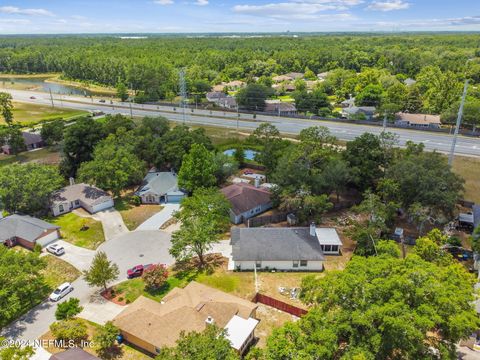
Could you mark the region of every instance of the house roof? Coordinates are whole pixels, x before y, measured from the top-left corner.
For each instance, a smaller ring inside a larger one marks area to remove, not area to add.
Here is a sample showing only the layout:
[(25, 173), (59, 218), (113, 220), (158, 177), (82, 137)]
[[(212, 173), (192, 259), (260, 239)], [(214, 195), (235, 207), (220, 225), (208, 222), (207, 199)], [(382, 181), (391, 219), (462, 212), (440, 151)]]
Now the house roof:
[(274, 77), (271, 79), (275, 82), (278, 82), (289, 81), (293, 80), (293, 78), (287, 75), (279, 75)]
[(40, 237), (47, 231), (55, 229), (59, 229), (59, 227), (34, 217), (23, 215), (14, 214), (0, 220), (0, 243), (3, 243), (4, 241), (14, 237), (18, 237), (28, 241), (33, 242)]
[(259, 322), (259, 321), (253, 318), (244, 319), (236, 315), (234, 315), (230, 320), (225, 327), (225, 329), (227, 332), (226, 337), (230, 342), (232, 347), (237, 350), (240, 350), (250, 335), (255, 329)]
[(474, 218), (474, 226), (475, 228), (479, 226), (480, 226), (480, 205), (474, 205), (472, 209), (473, 210)]
[(232, 207), (233, 214), (239, 215), (258, 206), (267, 204), (271, 202), (271, 197), (270, 192), (266, 189), (260, 188), (256, 188), (255, 186), (245, 183), (237, 183), (228, 186), (220, 190), (230, 202)]
[(50, 360), (99, 360), (99, 358), (85, 351), (81, 348), (76, 347), (72, 347), (67, 350), (66, 351), (54, 354), (48, 359)]
[(22, 132), (22, 135), (24, 139), (25, 145), (30, 145), (42, 142), (43, 141), (42, 137), (38, 134), (29, 132)]
[(414, 124), (421, 125), (436, 124), (440, 125), (441, 124), (440, 117), (439, 115), (421, 114), (403, 113), (397, 113), (396, 116), (397, 120), (409, 122), (409, 123)]
[(111, 196), (106, 192), (94, 186), (83, 183), (78, 184), (70, 185), (56, 191), (52, 195), (51, 200), (53, 204), (65, 202), (69, 202), (79, 200), (91, 206), (97, 205), (105, 202), (111, 200)]
[(408, 78), (404, 80), (404, 84), (408, 86), (414, 85), (416, 82), (417, 81), (411, 78)]
[(359, 107), (355, 106), (353, 106), (343, 109), (343, 111), (349, 114), (356, 114), (361, 112), (367, 114), (373, 115), (375, 113), (376, 109), (375, 107), (371, 106), (363, 106)]
[(216, 325), (222, 328), (236, 315), (247, 320), (258, 306), (254, 303), (192, 281), (184, 288), (175, 288), (163, 298), (161, 303), (141, 296), (118, 315), (113, 321), (121, 330), (130, 334), (157, 347), (174, 346), (179, 337), (181, 332), (201, 331), (205, 328), (207, 318), (211, 317)]
[(281, 113), (282, 112), (294, 112), (297, 110), (295, 106), (295, 104), (286, 102), (272, 102), (266, 101), (264, 111), (267, 112), (278, 112), (280, 108)]
[(168, 193), (173, 193), (178, 191), (178, 180), (176, 175), (172, 172), (163, 172), (151, 171), (147, 173), (147, 174), (142, 183), (136, 193), (140, 196), (146, 193), (152, 193), (156, 195), (164, 195)]
[(214, 91), (206, 94), (206, 98), (210, 101), (212, 101), (223, 98), (226, 98), (227, 96), (228, 95), (223, 92), (219, 91)]
[(321, 245), (336, 245), (341, 246), (343, 245), (340, 239), (336, 230), (337, 229), (331, 228), (316, 228), (315, 232), (318, 240)]
[(304, 77), (304, 73), (296, 72), (292, 72), (285, 74), (286, 76), (291, 78), (295, 80), (298, 79), (303, 79)]
[(320, 244), (316, 236), (310, 236), (310, 228), (291, 227), (293, 228), (240, 228), (234, 227), (231, 231), (232, 257), (234, 261), (286, 261), (299, 260), (324, 261), (324, 256)]
[(238, 80), (235, 80), (231, 81), (225, 84), (226, 86), (233, 87), (240, 87), (246, 84), (245, 83), (245, 82)]
[(237, 103), (235, 97), (230, 96), (226, 96), (228, 97), (218, 99), (217, 104), (221, 106), (236, 106)]

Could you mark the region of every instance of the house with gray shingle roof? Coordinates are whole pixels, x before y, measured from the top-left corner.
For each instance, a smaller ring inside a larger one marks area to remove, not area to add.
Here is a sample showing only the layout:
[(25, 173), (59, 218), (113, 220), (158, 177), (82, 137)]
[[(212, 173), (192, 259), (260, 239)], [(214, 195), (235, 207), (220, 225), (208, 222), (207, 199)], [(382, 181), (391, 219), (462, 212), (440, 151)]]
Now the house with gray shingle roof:
[(155, 169), (151, 169), (147, 174), (139, 188), (135, 194), (141, 198), (142, 203), (147, 204), (176, 203), (178, 203), (187, 195), (179, 189), (177, 175), (173, 172), (160, 172)]
[(14, 214), (1, 219), (0, 220), (0, 243), (10, 247), (16, 245), (20, 245), (29, 249), (33, 250), (36, 244), (40, 244), (43, 247), (56, 240), (60, 237), (59, 231), (59, 227), (37, 218), (25, 215)]
[(326, 255), (338, 255), (341, 250), (342, 243), (335, 229), (331, 228), (316, 228), (313, 223), (310, 227), (297, 227), (281, 228), (275, 227), (267, 228), (232, 228), (231, 233), (232, 254), (233, 268), (237, 270), (267, 270), (310, 271), (322, 271)]
[(84, 183), (74, 184), (71, 178), (71, 185), (65, 187), (53, 193), (50, 199), (51, 204), (50, 208), (54, 216), (57, 216), (72, 211), (72, 210), (80, 207), (92, 214), (108, 209), (114, 206), (114, 203), (112, 198), (107, 192), (92, 185), (89, 185)]

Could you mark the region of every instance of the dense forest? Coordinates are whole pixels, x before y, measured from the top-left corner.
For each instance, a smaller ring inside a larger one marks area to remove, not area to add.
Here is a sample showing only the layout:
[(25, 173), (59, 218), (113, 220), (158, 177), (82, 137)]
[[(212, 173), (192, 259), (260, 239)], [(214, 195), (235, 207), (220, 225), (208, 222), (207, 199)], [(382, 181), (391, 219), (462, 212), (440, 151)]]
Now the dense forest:
[[(180, 69), (185, 68), (188, 94), (203, 97), (213, 85), (234, 80), (242, 80), (249, 84), (258, 83), (270, 89), (273, 76), (293, 72), (305, 73), (305, 79), (315, 80), (316, 74), (328, 72), (326, 80), (312, 91), (300, 90), (305, 84), (296, 84), (295, 102), (300, 112), (329, 117), (338, 116), (331, 106), (351, 97), (356, 97), (356, 105), (376, 106), (380, 114), (393, 114), (398, 111), (417, 113), (441, 114), (443, 123), (455, 122), (464, 80), (468, 77), (471, 81), (465, 112), (464, 124), (478, 128), (478, 112), (480, 108), (480, 91), (477, 86), (480, 81), (480, 34), (447, 33), (442, 34), (408, 34), (376, 35), (332, 34), (301, 36), (230, 37), (210, 36), (202, 37), (156, 36), (134, 39), (123, 39), (115, 36), (9, 37), (0, 38), (0, 72), (21, 74), (55, 72), (61, 73), (64, 78), (114, 86), (121, 90), (122, 98), (128, 97), (127, 88), (135, 90), (136, 102), (148, 102), (166, 99), (173, 100), (179, 93), (178, 78)], [(253, 98), (254, 109), (263, 108), (263, 98), (269, 96), (267, 91), (255, 88), (241, 96)], [(408, 78), (416, 79), (416, 86), (406, 86), (404, 82)], [(252, 98), (238, 104), (250, 105)], [(261, 104), (257, 104), (259, 96), (263, 91)]]

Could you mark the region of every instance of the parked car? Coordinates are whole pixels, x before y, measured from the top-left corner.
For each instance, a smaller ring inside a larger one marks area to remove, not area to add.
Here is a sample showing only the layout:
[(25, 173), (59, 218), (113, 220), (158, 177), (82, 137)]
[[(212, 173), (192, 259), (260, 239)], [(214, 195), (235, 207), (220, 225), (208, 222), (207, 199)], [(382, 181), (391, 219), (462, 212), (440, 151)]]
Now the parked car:
[(142, 276), (144, 271), (148, 269), (151, 265), (152, 264), (147, 264), (149, 265), (137, 265), (127, 271), (127, 278), (130, 279)]
[(30, 96), (30, 99), (36, 99), (36, 97), (34, 96)]
[(103, 99), (99, 100), (100, 103), (104, 103), (107, 102)]
[(253, 171), (249, 170), (245, 170), (244, 173), (244, 175), (250, 175), (254, 174)]
[(73, 286), (68, 282), (62, 284), (56, 289), (54, 291), (50, 296), (49, 299), (54, 302), (58, 301), (68, 294), (73, 291)]
[(47, 247), (47, 251), (54, 255), (59, 256), (63, 255), (65, 252), (65, 250), (61, 245), (57, 244), (52, 244)]

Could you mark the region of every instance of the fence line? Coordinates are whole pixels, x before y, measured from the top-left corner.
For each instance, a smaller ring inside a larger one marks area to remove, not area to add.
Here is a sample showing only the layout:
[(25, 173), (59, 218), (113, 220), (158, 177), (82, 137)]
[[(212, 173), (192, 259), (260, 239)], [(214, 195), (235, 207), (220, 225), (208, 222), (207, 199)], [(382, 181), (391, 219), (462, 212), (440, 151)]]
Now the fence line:
[(282, 301), (260, 293), (256, 293), (255, 297), (252, 300), (252, 302), (257, 303), (261, 303), (279, 310), (290, 314), (299, 317), (301, 317), (307, 314), (307, 310), (286, 303)]

